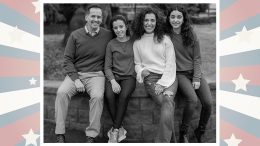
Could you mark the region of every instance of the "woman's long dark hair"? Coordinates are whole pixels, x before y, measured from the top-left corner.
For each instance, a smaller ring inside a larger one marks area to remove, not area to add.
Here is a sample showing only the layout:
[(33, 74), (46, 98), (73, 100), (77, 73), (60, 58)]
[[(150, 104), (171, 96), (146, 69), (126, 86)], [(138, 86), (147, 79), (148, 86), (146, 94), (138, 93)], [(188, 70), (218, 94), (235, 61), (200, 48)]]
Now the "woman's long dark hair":
[(137, 39), (141, 39), (141, 37), (145, 32), (144, 27), (144, 23), (145, 15), (148, 14), (154, 14), (156, 18), (156, 25), (154, 31), (154, 39), (156, 38), (159, 43), (163, 40), (164, 33), (163, 26), (163, 19), (158, 16), (158, 12), (155, 10), (149, 7), (144, 9), (137, 15), (137, 16), (134, 20), (132, 24), (132, 26), (133, 36), (135, 40)]
[(181, 34), (184, 46), (188, 47), (189, 46), (194, 47), (196, 39), (195, 38), (193, 30), (191, 26), (191, 22), (188, 14), (186, 9), (182, 6), (180, 5), (176, 5), (168, 10), (166, 21), (166, 29), (169, 36), (171, 36), (173, 32), (172, 26), (171, 25), (169, 21), (170, 19), (170, 15), (172, 11), (176, 10), (182, 13), (183, 15), (183, 23), (181, 27)]
[(130, 36), (130, 29), (129, 31), (130, 28), (129, 27), (127, 18), (121, 14), (116, 14), (118, 15), (113, 16), (110, 22), (110, 26), (113, 36), (113, 38), (116, 38), (117, 37), (113, 29), (113, 22), (118, 20), (122, 20), (127, 28), (126, 32), (126, 36)]

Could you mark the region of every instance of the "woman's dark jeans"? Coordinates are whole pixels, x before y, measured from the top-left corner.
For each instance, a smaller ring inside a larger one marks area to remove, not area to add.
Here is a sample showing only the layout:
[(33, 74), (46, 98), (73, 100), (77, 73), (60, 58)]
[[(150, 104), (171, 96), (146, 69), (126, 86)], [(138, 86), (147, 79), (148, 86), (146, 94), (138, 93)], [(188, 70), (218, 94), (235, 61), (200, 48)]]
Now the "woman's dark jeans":
[(178, 82), (176, 78), (175, 82), (172, 85), (164, 90), (163, 93), (162, 93), (158, 95), (155, 94), (155, 86), (156, 82), (160, 79), (162, 75), (153, 73), (151, 73), (146, 77), (144, 78), (144, 82), (145, 88), (147, 92), (154, 101), (161, 106), (160, 110), (161, 110), (160, 116), (159, 127), (155, 138), (155, 142), (161, 143), (164, 142), (170, 142), (172, 137), (174, 142), (176, 142), (176, 140), (174, 130), (174, 111), (175, 107), (174, 98), (177, 90)]
[(212, 98), (210, 89), (207, 82), (206, 81), (203, 76), (201, 78), (200, 85), (199, 89), (195, 90), (192, 85), (193, 72), (187, 71), (183, 72), (177, 72), (177, 77), (179, 82), (178, 86), (178, 90), (181, 91), (182, 96), (181, 96), (185, 101), (185, 107), (184, 107), (182, 123), (180, 128), (180, 132), (185, 133), (187, 133), (189, 128), (190, 123), (192, 119), (192, 117), (195, 111), (195, 107), (197, 104), (197, 99), (199, 99), (202, 105), (202, 106), (198, 128), (202, 131), (204, 132), (206, 128), (206, 126), (209, 120), (211, 113)]
[(118, 84), (119, 84), (121, 88), (121, 92), (118, 94), (117, 94), (113, 92), (111, 83), (107, 80), (106, 79), (105, 90), (105, 97), (109, 112), (111, 116), (113, 123), (113, 127), (117, 129), (121, 127), (122, 126), (122, 122), (126, 112), (129, 100), (129, 99), (131, 95), (135, 89), (136, 85), (136, 81), (134, 77), (129, 77), (124, 79), (118, 80), (116, 80)]

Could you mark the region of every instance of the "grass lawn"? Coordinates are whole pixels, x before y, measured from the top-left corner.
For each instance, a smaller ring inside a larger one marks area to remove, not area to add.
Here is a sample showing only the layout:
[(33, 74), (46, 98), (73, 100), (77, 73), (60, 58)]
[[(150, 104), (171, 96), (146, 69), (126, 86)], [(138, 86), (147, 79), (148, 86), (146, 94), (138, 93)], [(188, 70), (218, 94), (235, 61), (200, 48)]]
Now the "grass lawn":
[(216, 74), (216, 23), (213, 23), (209, 25), (196, 25), (194, 26), (194, 30), (195, 30), (200, 42), (201, 53), (202, 59), (202, 72), (207, 76)]
[[(63, 80), (64, 76), (63, 75), (62, 61), (64, 50), (64, 48), (61, 43), (63, 38), (63, 34), (58, 34), (56, 35), (44, 35), (44, 79), (47, 80)], [(216, 72), (216, 23), (211, 23), (213, 24), (201, 25), (196, 25), (195, 24), (194, 29), (199, 39), (200, 43), (202, 59), (202, 67), (203, 73), (207, 76), (214, 75)]]

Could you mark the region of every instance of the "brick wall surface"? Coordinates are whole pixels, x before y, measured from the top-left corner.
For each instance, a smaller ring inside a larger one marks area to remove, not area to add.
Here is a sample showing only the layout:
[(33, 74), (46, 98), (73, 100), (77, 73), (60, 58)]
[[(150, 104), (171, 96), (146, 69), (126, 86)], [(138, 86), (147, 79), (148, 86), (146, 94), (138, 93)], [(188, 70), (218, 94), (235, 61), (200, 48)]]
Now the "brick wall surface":
[[(159, 120), (160, 113), (159, 106), (154, 103), (151, 99), (146, 93), (142, 84), (137, 84), (136, 89), (131, 98), (128, 105), (128, 109), (125, 117), (123, 123), (124, 128), (128, 131), (127, 136), (126, 142), (152, 142), (156, 131)], [(72, 98), (70, 103), (66, 125), (67, 128), (76, 129), (84, 131), (84, 130), (88, 124), (88, 112), (89, 106), (88, 102), (89, 98), (87, 94), (78, 94)], [(44, 92), (44, 119), (48, 121), (54, 122), (54, 106), (56, 95), (57, 89), (61, 82), (55, 81), (49, 81), (45, 83)], [(213, 108), (211, 117), (209, 122), (207, 126), (207, 130), (203, 138), (204, 142), (216, 142), (216, 90), (215, 83), (210, 83), (211, 92), (213, 97)], [(184, 103), (184, 102), (181, 98), (181, 96), (178, 92), (175, 98), (175, 133), (178, 139), (179, 132), (178, 134)], [(108, 113), (106, 104), (105, 104), (101, 119), (102, 123), (101, 132), (99, 137), (107, 137), (107, 131), (111, 128), (112, 122), (109, 113)], [(196, 106), (196, 110), (189, 133), (190, 142), (196, 142), (193, 131), (198, 125), (199, 117), (201, 106), (199, 100)]]

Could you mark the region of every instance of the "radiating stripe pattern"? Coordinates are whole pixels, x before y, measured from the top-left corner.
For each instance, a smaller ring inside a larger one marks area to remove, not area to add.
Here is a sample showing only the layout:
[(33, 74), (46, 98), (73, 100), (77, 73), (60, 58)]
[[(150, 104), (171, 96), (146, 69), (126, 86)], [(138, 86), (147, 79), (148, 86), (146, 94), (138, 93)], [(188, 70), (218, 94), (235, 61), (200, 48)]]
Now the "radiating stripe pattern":
[(220, 0), (220, 41), (218, 45), (219, 63), (220, 67), (219, 74), (220, 84), (218, 95), (220, 106), (220, 140), (219, 144), (222, 146), (258, 146), (260, 142), (260, 131), (258, 127), (260, 126), (260, 77), (259, 79), (260, 71), (260, 61), (259, 57), (260, 53), (260, 43), (259, 39), (260, 33), (260, 0)]
[(40, 146), (40, 105), (42, 90), (40, 86), (40, 54), (42, 51), (40, 35), (40, 12), (39, 14), (40, 2), (37, 0), (1, 0), (0, 5), (0, 14), (1, 12), (0, 21), (0, 69), (1, 67), (0, 76), (0, 115), (0, 145), (7, 146), (13, 146), (20, 145), (24, 146), (31, 145)]
[[(220, 85), (218, 95), (220, 106), (220, 140), (219, 144), (222, 146), (257, 146), (260, 142), (260, 132), (259, 128), (260, 118), (260, 113), (259, 109), (260, 105), (260, 80), (258, 76), (260, 72), (260, 61), (259, 57), (260, 53), (260, 0), (220, 0), (220, 40), (218, 47), (220, 66)], [(40, 53), (42, 52), (40, 34), (40, 28), (39, 1), (35, 0), (1, 0), (0, 7), (0, 13), (5, 15), (0, 15), (0, 66), (1, 70), (0, 75), (0, 129), (1, 145), (7, 146), (20, 145), (39, 145), (40, 123), (40, 71)]]

